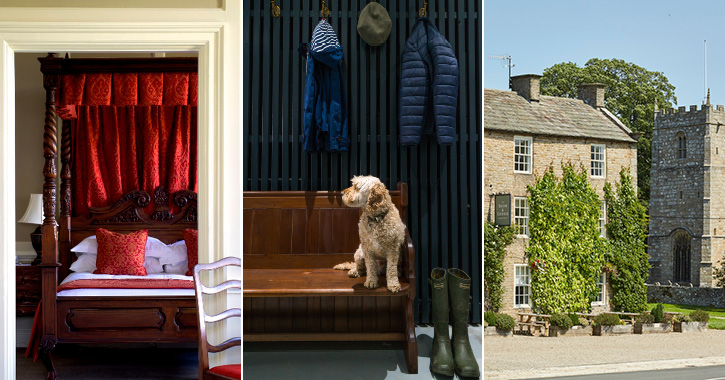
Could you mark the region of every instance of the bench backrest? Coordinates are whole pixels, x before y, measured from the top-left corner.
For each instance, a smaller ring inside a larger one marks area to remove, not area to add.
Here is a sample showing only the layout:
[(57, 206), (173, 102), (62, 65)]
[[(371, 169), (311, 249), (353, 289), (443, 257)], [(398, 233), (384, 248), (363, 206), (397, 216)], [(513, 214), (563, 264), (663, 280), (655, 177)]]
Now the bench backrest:
[[(343, 205), (340, 191), (309, 192), (297, 191), (245, 191), (244, 195), (243, 210), (243, 265), (245, 269), (329, 268), (337, 264), (352, 260), (352, 256), (359, 244), (358, 222), (361, 211), (356, 208), (350, 208)], [(407, 224), (407, 184), (399, 183), (396, 190), (390, 190), (391, 199), (400, 212), (403, 222)]]

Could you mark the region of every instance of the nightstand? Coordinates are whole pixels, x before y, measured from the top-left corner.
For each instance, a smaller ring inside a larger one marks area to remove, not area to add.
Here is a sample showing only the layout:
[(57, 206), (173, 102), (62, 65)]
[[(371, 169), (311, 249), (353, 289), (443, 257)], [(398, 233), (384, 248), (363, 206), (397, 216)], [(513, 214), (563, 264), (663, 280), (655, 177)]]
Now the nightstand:
[(17, 315), (34, 315), (41, 298), (42, 291), (41, 268), (36, 265), (16, 265), (16, 311)]

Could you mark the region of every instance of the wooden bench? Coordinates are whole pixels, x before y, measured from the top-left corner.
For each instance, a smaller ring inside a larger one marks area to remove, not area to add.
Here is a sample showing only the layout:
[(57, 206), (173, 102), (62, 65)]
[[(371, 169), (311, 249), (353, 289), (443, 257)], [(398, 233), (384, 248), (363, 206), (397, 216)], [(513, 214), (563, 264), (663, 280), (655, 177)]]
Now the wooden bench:
[[(371, 290), (364, 287), (365, 277), (349, 278), (346, 271), (332, 270), (334, 265), (353, 260), (353, 255), (359, 244), (358, 225), (360, 210), (343, 206), (340, 191), (322, 192), (244, 192), (243, 213), (243, 338), (244, 342), (279, 341), (398, 341), (403, 343), (409, 373), (417, 373), (417, 345), (414, 327), (413, 302), (415, 295), (414, 247), (406, 229), (406, 242), (401, 248), (402, 262), (399, 267), (401, 291), (394, 294), (385, 288), (386, 281), (384, 277), (379, 278), (380, 287)], [(396, 190), (389, 192), (405, 224), (407, 220), (408, 193), (406, 184), (399, 183)]]
[(549, 331), (549, 321), (550, 315), (543, 314), (529, 313), (518, 313), (520, 320), (516, 322), (516, 326), (519, 332), (524, 332), (524, 327), (528, 333), (532, 334), (537, 331), (538, 331), (540, 335), (548, 335)]
[(608, 311), (606, 312), (601, 313), (604, 314), (611, 314), (618, 315), (623, 321), (628, 322), (633, 325), (636, 321), (636, 318), (642, 314), (638, 313), (615, 312)]
[(586, 319), (590, 325), (592, 324), (593, 320), (598, 314), (588, 313), (578, 313), (580, 312), (574, 313), (574, 314), (580, 317), (582, 317)]

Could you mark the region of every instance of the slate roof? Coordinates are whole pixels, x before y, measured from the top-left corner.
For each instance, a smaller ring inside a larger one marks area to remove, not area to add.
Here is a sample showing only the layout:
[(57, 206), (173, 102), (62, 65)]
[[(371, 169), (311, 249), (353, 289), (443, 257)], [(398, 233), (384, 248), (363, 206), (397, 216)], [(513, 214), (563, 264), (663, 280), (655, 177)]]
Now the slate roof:
[(530, 102), (523, 97), (512, 91), (489, 89), (484, 89), (484, 129), (534, 134), (591, 138), (629, 142), (637, 142), (628, 134), (632, 132), (606, 109), (598, 110), (586, 104), (582, 100), (548, 96), (541, 96), (539, 102)]

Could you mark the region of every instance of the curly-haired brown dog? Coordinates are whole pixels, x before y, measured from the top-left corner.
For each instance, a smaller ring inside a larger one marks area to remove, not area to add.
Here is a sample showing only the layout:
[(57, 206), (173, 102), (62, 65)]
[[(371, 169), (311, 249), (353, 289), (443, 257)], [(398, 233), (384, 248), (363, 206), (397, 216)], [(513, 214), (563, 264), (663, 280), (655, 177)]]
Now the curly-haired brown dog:
[(405, 227), (385, 185), (378, 178), (371, 176), (354, 176), (351, 181), (353, 185), (343, 191), (342, 201), (346, 206), (362, 208), (363, 211), (358, 224), (360, 241), (360, 245), (354, 256), (355, 262), (339, 264), (334, 269), (345, 270), (349, 269), (348, 276), (357, 277), (367, 273), (365, 287), (372, 289), (378, 287), (379, 260), (387, 262), (385, 271), (388, 290), (394, 293), (400, 291), (401, 287), (398, 279), (398, 265), (400, 258), (400, 248), (405, 238)]

